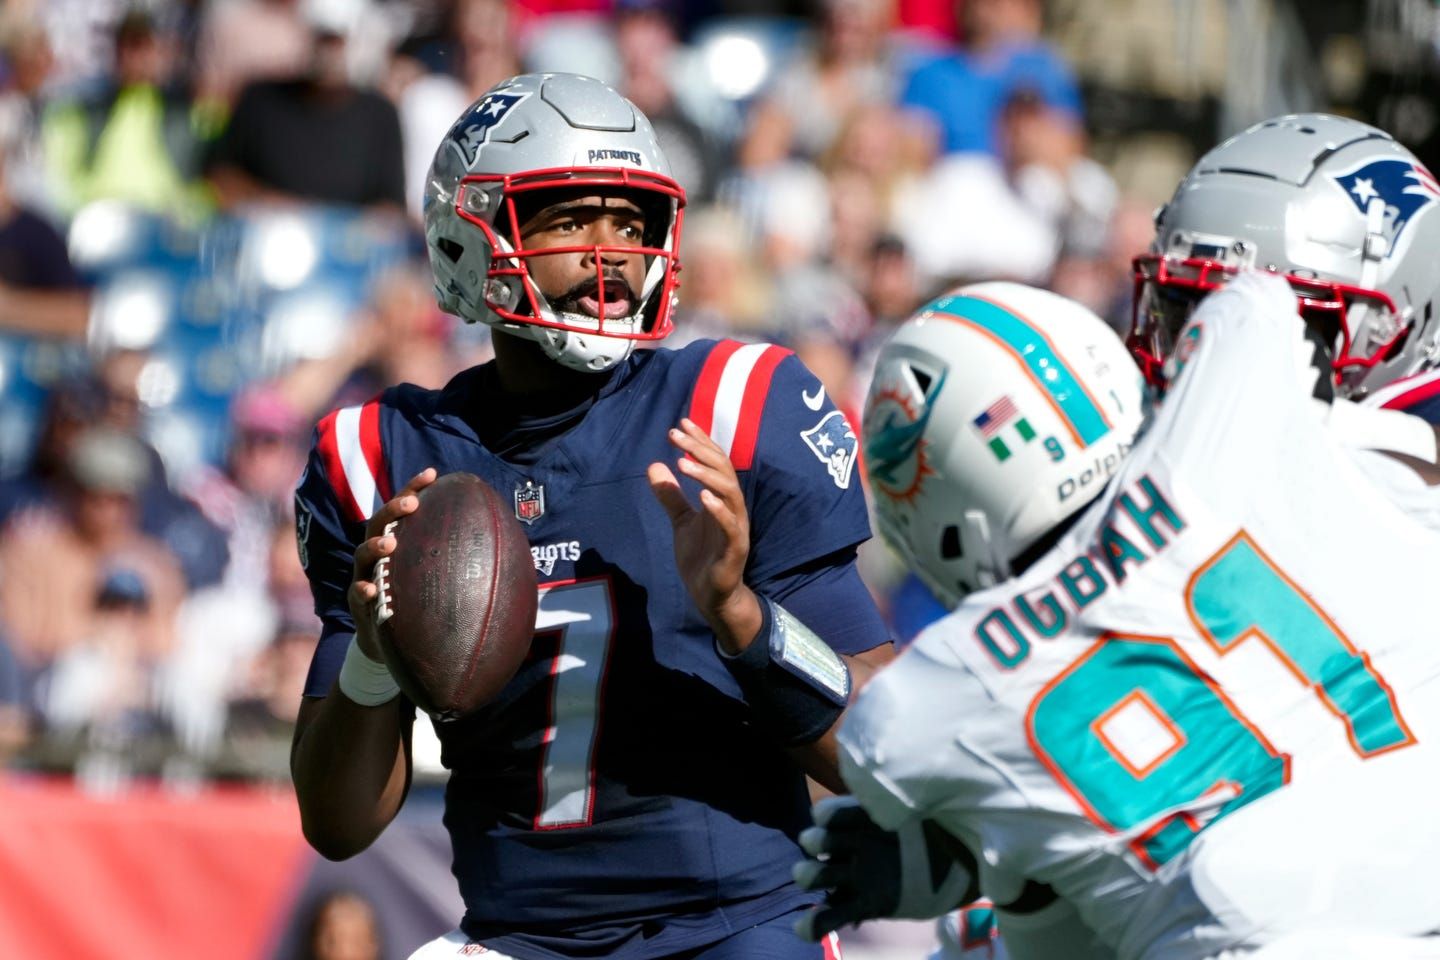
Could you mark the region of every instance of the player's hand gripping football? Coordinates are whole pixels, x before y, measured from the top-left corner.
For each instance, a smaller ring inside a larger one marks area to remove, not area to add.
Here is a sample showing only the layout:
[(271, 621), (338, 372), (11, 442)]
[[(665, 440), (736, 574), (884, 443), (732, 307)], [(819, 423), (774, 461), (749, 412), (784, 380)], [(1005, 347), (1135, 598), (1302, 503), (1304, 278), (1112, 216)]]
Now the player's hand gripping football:
[(396, 538), (384, 530), (388, 524), (414, 512), (419, 506), (418, 493), (437, 479), (437, 471), (433, 468), (426, 468), (410, 480), (398, 493), (371, 516), (366, 529), (366, 538), (355, 551), (351, 585), (346, 599), (356, 628), (356, 641), (363, 653), (378, 664), (385, 661), (375, 635), (373, 605), (379, 590), (371, 579), (377, 561), (393, 552), (396, 547)]
[(702, 485), (698, 510), (689, 502), (670, 468), (665, 463), (652, 463), (647, 472), (652, 491), (668, 514), (673, 528), (677, 568), (698, 608), (711, 625), (723, 650), (734, 655), (749, 645), (759, 631), (762, 620), (758, 599), (742, 581), (750, 543), (748, 514), (738, 478), (726, 452), (687, 417), (669, 431), (670, 442), (685, 454), (678, 462), (678, 471)]

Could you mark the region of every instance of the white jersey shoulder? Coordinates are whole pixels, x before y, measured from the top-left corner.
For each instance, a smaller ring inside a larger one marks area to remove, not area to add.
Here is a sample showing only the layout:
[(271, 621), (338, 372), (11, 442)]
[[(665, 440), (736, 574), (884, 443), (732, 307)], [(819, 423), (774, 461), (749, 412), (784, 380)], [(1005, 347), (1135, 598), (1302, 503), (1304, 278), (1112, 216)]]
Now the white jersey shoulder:
[[(1020, 578), (975, 596), (929, 630), (863, 690), (841, 731), (843, 771), (856, 796), (887, 827), (915, 816), (936, 817), (998, 871), (1051, 883), (1121, 957), (1203, 958), (1286, 930), (1361, 915), (1401, 933), (1440, 914), (1437, 895), (1416, 896), (1413, 871), (1440, 852), (1440, 832), (1414, 819), (1440, 773), (1425, 734), (1440, 735), (1440, 645), (1433, 641), (1428, 597), (1440, 580), (1440, 537), (1379, 492), (1352, 452), (1330, 435), (1293, 358), (1293, 301), (1282, 285), (1239, 281), (1207, 301), (1184, 333), (1183, 370), (1113, 483), (1052, 550)], [(1399, 843), (1384, 871), (1373, 868), (1375, 844)], [(1330, 896), (1315, 885), (1335, 881)]]

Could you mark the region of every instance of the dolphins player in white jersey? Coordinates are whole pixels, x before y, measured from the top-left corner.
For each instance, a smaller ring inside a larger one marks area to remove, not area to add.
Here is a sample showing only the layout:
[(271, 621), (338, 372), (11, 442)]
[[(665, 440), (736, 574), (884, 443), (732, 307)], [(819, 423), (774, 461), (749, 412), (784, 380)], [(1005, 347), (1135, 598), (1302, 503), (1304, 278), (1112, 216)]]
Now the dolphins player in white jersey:
[[(930, 304), (883, 349), (865, 415), (866, 455), (882, 531), (940, 598), (959, 607), (870, 682), (850, 711), (840, 737), (844, 778), (874, 823), (901, 836), (926, 822), (970, 849), (981, 889), (1003, 904), (1022, 878), (1048, 885), (1118, 958), (1440, 957), (1440, 887), (1429, 880), (1440, 849), (1430, 807), (1440, 776), (1440, 647), (1425, 631), (1427, 596), (1440, 574), (1440, 532), (1414, 518), (1440, 501), (1440, 492), (1401, 464), (1378, 485), (1380, 454), (1350, 448), (1332, 433), (1328, 406), (1313, 399), (1315, 372), (1292, 292), (1281, 279), (1250, 272), (1207, 299), (1176, 340), (1168, 396), (1122, 463), (1127, 394), (1110, 386), (1108, 349), (1077, 347), (1094, 318), (1009, 284), (970, 287)], [(1025, 956), (1076, 956), (1054, 938)]]

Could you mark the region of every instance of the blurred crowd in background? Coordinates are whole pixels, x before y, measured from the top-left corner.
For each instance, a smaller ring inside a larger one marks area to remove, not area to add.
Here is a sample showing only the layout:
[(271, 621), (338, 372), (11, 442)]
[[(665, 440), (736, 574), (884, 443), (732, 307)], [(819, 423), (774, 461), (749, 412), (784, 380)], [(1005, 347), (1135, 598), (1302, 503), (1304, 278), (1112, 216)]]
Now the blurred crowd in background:
[[(292, 534), (291, 495), (317, 417), (401, 380), (433, 387), (488, 355), (488, 333), (436, 311), (417, 225), (423, 178), (435, 145), (462, 108), (493, 84), (521, 70), (569, 70), (608, 79), (650, 116), (689, 199), (682, 244), (683, 288), (674, 341), (726, 335), (793, 346), (857, 423), (871, 356), (892, 327), (928, 298), (962, 281), (1005, 278), (1047, 286), (1087, 304), (1123, 332), (1130, 322), (1131, 258), (1151, 242), (1151, 215), (1200, 152), (1255, 120), (1288, 110), (1329, 109), (1385, 125), (1433, 167), (1440, 151), (1436, 7), (1427, 0), (780, 0), (14, 0), (0, 9), (0, 763), (73, 772), (84, 786), (106, 791), (132, 776), (286, 778), (290, 728), (318, 630)], [(903, 638), (936, 609), (877, 549), (865, 560), (872, 587)]]

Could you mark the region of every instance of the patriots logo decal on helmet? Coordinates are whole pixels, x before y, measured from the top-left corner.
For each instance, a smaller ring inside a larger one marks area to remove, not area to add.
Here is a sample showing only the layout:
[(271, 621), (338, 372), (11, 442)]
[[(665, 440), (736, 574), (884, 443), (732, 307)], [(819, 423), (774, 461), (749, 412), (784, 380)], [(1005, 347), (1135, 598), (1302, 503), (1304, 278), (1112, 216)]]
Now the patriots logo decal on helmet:
[(480, 146), (488, 141), (491, 130), (502, 121), (515, 106), (530, 96), (529, 92), (514, 94), (494, 92), (488, 94), (457, 120), (448, 136), (465, 151), (467, 164), (474, 164)]
[(1335, 182), (1343, 189), (1362, 215), (1366, 215), (1371, 201), (1379, 199), (1386, 205), (1383, 233), (1388, 242), (1387, 256), (1397, 249), (1398, 241), (1405, 228), (1420, 212), (1440, 198), (1440, 190), (1433, 176), (1419, 163), (1392, 157), (1367, 161), (1352, 171), (1331, 175)]

